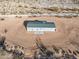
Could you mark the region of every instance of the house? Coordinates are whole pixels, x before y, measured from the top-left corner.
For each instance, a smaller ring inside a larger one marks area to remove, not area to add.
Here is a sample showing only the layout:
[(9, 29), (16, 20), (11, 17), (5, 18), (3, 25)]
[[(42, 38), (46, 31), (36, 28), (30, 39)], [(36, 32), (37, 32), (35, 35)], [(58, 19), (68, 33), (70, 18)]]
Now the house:
[(50, 31), (51, 32), (56, 31), (56, 27), (54, 22), (41, 21), (37, 20), (31, 21), (32, 20), (28, 21), (24, 21), (24, 25), (27, 31), (37, 31), (41, 32), (41, 31), (45, 32), (45, 31), (49, 32)]

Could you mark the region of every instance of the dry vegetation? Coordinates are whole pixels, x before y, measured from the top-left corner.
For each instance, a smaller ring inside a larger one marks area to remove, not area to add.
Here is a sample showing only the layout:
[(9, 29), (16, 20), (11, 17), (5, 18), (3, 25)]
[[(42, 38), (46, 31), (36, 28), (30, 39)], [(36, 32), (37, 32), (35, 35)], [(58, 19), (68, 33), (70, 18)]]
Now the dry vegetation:
[[(47, 0), (46, 1), (42, 1), (42, 0), (0, 0), (0, 14), (5, 15), (6, 14), (6, 15), (15, 14), (15, 15), (18, 15), (19, 14), (20, 15), (21, 14), (22, 15), (22, 14), (44, 14), (45, 13), (45, 14), (51, 14), (52, 13), (68, 12), (68, 13), (79, 13), (79, 4), (75, 2), (75, 4), (72, 2), (72, 0), (70, 2), (68, 2), (68, 4), (65, 4), (65, 2), (63, 2), (64, 4), (61, 4), (62, 2), (61, 0), (59, 0), (59, 2), (58, 1), (54, 1), (54, 0), (52, 1), (52, 0), (49, 0), (49, 1)], [(60, 3), (59, 5), (58, 3)], [(64, 8), (63, 6), (65, 6)], [(63, 10), (63, 9), (65, 9)], [(61, 2), (61, 3), (60, 2)], [(69, 4), (70, 3), (70, 4)], [(71, 10), (70, 10), (71, 9)]]

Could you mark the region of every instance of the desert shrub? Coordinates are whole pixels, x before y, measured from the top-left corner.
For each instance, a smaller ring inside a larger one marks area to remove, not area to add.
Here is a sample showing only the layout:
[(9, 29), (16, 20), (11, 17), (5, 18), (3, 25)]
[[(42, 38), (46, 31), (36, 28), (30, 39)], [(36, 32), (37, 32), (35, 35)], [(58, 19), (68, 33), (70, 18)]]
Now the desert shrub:
[(6, 55), (6, 51), (2, 49), (0, 49), (0, 54), (1, 56), (5, 56)]
[(0, 20), (2, 21), (6, 19), (2, 18)]
[(24, 59), (24, 55), (21, 51), (20, 54), (18, 50), (17, 51), (16, 49), (13, 53), (13, 59)]

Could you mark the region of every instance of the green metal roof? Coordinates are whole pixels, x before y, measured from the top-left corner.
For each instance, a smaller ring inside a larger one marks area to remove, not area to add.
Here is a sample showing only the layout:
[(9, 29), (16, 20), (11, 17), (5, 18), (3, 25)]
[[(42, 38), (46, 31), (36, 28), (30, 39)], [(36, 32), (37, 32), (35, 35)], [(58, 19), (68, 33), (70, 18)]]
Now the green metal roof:
[(29, 22), (27, 23), (27, 27), (34, 27), (47, 28), (55, 28), (55, 26), (54, 22), (47, 22), (43, 21), (45, 22)]

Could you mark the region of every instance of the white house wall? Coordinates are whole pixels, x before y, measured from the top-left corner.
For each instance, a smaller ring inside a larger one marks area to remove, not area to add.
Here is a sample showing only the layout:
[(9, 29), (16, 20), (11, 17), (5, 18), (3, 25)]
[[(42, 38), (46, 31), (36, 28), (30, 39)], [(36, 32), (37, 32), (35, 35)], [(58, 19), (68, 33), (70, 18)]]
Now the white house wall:
[(31, 27), (27, 27), (27, 31), (55, 31), (57, 29), (55, 28), (39, 28)]

